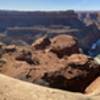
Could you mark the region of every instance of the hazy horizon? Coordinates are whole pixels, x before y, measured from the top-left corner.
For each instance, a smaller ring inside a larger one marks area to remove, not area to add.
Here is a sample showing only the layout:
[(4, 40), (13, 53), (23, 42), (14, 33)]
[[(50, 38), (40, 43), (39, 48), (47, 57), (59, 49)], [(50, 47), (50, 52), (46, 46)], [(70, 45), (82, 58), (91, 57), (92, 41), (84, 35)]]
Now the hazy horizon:
[(77, 0), (4, 0), (0, 1), (0, 10), (4, 10), (15, 11), (64, 11), (68, 10), (83, 11), (100, 11), (100, 5), (99, 7), (100, 1), (100, 0), (79, 0), (81, 1)]

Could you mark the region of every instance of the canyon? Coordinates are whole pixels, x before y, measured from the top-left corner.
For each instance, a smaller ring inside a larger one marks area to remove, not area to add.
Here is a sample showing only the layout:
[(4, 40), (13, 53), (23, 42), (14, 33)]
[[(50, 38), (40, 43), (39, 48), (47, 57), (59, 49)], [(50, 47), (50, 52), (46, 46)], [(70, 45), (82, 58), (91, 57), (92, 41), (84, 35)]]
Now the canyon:
[[(5, 11), (1, 10), (0, 13), (0, 87), (0, 100), (24, 100), (28, 99), (33, 100), (41, 100), (41, 98), (44, 100), (60, 100), (58, 99), (66, 100), (66, 98), (69, 100), (99, 100), (100, 98), (100, 85), (99, 87), (100, 79), (100, 61), (99, 57), (100, 51), (100, 12), (93, 12), (89, 11), (85, 12), (69, 10), (70, 11), (52, 11), (48, 12), (38, 11), (34, 12), (14, 11)], [(29, 95), (24, 95), (24, 93), (27, 94), (29, 93)], [(44, 92), (42, 94), (41, 88)], [(11, 95), (13, 91), (14, 95)]]

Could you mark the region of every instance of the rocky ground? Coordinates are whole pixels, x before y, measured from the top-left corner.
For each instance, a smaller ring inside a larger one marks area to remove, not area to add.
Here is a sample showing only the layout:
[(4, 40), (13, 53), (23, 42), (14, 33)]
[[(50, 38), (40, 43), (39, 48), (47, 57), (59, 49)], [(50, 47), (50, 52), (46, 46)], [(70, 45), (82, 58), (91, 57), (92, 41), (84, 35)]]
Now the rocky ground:
[[(8, 77), (0, 74), (0, 100), (100, 100), (100, 87), (99, 83), (98, 86), (96, 90), (91, 94), (85, 95), (78, 93), (74, 93), (66, 91), (56, 90), (58, 89), (52, 89), (44, 87), (39, 86), (37, 85), (24, 82)], [(100, 79), (99, 82), (100, 84)]]
[[(45, 36), (35, 41), (32, 45), (33, 46), (24, 46), (8, 45), (0, 44), (0, 73), (22, 80), (37, 84), (48, 87), (61, 89), (64, 90), (75, 92), (79, 92), (87, 94), (90, 93), (94, 92), (94, 90), (98, 88), (99, 84), (98, 84), (100, 73), (100, 65), (91, 57), (84, 54), (79, 46), (78, 41), (76, 38), (69, 35), (59, 35), (55, 37), (50, 39)], [(93, 85), (93, 87), (91, 90), (91, 82)], [(94, 85), (95, 83), (98, 85), (96, 86)]]

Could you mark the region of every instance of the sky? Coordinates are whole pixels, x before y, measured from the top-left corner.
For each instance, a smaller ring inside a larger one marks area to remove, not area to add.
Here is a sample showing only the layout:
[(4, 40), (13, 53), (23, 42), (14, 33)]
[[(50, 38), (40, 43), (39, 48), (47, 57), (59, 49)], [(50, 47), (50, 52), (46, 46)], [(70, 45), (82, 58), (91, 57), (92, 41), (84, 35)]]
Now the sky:
[(86, 10), (84, 11), (88, 10), (88, 11), (92, 10), (96, 11), (94, 10), (100, 10), (100, 0), (0, 0), (0, 9), (7, 10), (17, 10), (24, 11), (22, 10), (27, 11), (40, 11), (38, 10), (43, 11), (52, 11), (56, 10), (54, 11), (58, 10), (56, 11), (63, 10), (73, 10), (71, 9), (80, 11), (84, 10), (82, 11)]

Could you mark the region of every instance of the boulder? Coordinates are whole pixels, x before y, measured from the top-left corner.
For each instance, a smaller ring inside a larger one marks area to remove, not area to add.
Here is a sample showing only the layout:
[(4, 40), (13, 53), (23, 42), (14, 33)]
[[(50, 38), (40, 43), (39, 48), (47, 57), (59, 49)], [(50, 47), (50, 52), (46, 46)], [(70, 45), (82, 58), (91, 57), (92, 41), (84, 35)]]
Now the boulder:
[(14, 45), (9, 45), (5, 47), (4, 50), (4, 51), (8, 53), (9, 52), (15, 52), (16, 50), (16, 46)]
[(66, 55), (68, 55), (68, 56), (74, 53), (79, 53), (79, 49), (77, 40), (75, 40), (77, 39), (69, 35), (59, 35), (57, 36), (52, 39), (51, 50), (53, 53), (57, 54), (58, 57), (61, 58)]
[(18, 61), (24, 61), (30, 64), (36, 64), (36, 63), (32, 58), (32, 53), (29, 51), (23, 51), (25, 50), (21, 51), (18, 55), (16, 55), (15, 59)]
[(2, 42), (0, 42), (0, 49), (4, 46), (6, 45)]
[(36, 42), (32, 44), (33, 49), (40, 50), (46, 49), (51, 43), (50, 39), (47, 37), (42, 37), (38, 39), (35, 41)]

